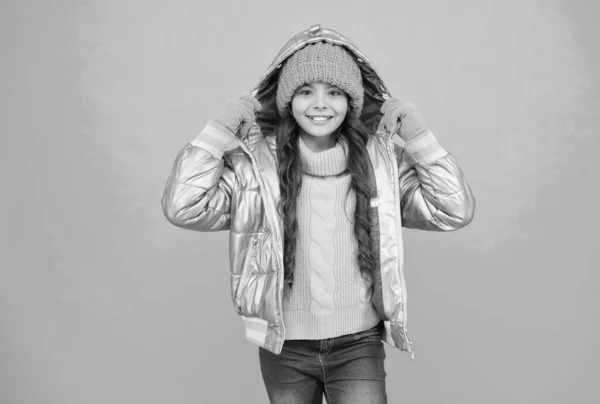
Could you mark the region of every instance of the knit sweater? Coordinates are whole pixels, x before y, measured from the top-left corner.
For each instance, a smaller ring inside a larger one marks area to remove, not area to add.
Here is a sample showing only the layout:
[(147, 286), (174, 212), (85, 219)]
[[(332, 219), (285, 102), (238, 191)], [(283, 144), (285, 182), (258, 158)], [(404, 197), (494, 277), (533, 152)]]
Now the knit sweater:
[(328, 150), (316, 153), (311, 151), (300, 138), (299, 147), (303, 172), (301, 189), (297, 202), (298, 237), (296, 244), (296, 262), (293, 285), (283, 304), (283, 315), (286, 328), (286, 339), (323, 339), (363, 331), (376, 325), (381, 320), (371, 303), (371, 281), (363, 279), (357, 261), (358, 244), (354, 235), (354, 213), (356, 198), (354, 192), (350, 189), (351, 177), (347, 170), (346, 143), (340, 143)]

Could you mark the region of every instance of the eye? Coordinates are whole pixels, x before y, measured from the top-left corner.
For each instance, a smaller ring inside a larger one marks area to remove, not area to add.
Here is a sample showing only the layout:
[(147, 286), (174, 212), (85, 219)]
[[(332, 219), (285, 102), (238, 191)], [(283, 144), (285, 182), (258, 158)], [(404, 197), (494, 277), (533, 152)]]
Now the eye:
[(297, 93), (298, 95), (307, 96), (311, 94), (311, 90), (306, 88), (300, 88)]
[(329, 93), (330, 95), (335, 97), (343, 95), (343, 92), (341, 90), (335, 89), (331, 89)]

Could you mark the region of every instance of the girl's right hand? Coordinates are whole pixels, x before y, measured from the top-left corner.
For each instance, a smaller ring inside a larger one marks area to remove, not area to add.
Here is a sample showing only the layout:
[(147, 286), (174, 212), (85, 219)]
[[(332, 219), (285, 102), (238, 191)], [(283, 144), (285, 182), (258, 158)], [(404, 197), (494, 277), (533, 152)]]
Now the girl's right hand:
[(249, 94), (241, 97), (230, 100), (226, 103), (222, 113), (214, 120), (224, 126), (237, 136), (242, 137), (246, 136), (253, 125), (255, 117), (255, 113), (261, 110), (262, 106), (256, 98)]

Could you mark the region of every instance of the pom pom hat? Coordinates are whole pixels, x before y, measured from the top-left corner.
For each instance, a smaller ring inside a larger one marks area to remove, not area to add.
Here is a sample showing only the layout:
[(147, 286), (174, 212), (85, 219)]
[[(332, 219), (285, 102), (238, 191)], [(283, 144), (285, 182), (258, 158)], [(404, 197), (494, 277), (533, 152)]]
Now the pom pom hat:
[(356, 116), (360, 116), (363, 106), (364, 92), (360, 68), (346, 50), (340, 46), (325, 42), (318, 42), (313, 44), (309, 44), (297, 51), (285, 61), (279, 77), (276, 98), (278, 113), (282, 116), (290, 102), (296, 89), (304, 84), (312, 82), (327, 82), (341, 89), (350, 97), (349, 102), (351, 109), (350, 113)]

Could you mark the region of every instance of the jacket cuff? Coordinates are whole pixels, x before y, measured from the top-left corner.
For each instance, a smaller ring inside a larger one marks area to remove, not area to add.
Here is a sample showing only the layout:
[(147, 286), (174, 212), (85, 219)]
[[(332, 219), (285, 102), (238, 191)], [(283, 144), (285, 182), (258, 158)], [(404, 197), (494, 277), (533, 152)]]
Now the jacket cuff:
[(204, 149), (211, 153), (214, 157), (219, 159), (223, 157), (224, 152), (236, 146), (238, 142), (237, 138), (229, 129), (215, 121), (211, 120), (207, 124), (203, 129), (190, 144)]
[(433, 134), (430, 130), (427, 130), (407, 142), (406, 141), (404, 147), (405, 151), (410, 155), (421, 165), (427, 165), (448, 154), (447, 151), (442, 148)]

